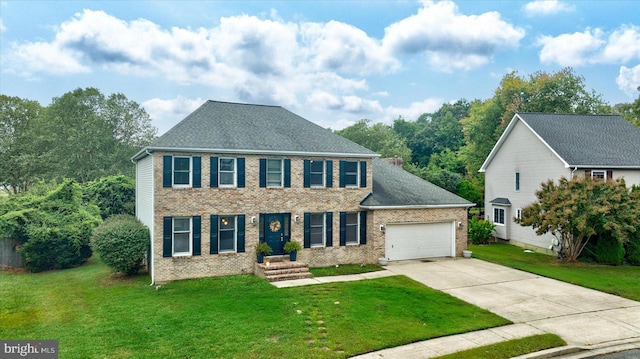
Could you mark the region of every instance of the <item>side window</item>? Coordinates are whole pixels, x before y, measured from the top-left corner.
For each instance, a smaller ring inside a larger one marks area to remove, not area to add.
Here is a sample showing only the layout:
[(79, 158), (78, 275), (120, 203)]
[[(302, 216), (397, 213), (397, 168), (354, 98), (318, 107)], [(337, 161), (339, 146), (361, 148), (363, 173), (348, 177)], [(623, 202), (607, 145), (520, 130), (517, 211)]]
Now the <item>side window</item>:
[(494, 208), (494, 222), (495, 224), (504, 225), (505, 223), (505, 212), (504, 208)]
[(219, 158), (219, 169), (218, 173), (219, 179), (219, 187), (235, 187), (237, 175), (236, 174), (236, 158)]
[(191, 186), (191, 157), (179, 157), (175, 156), (177, 157), (173, 157), (173, 186)]
[(520, 191), (520, 172), (515, 172), (515, 191), (518, 192)]

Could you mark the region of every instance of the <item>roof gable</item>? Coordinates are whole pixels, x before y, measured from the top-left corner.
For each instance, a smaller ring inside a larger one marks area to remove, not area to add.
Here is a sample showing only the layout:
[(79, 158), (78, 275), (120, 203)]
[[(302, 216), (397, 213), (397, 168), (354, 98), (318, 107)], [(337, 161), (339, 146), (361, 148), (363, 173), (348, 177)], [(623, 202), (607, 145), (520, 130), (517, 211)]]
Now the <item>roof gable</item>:
[(539, 140), (543, 142), (567, 167), (633, 168), (640, 168), (640, 130), (636, 127), (618, 115), (553, 114), (537, 113), (516, 113), (502, 135), (481, 167), (480, 172), (484, 172), (495, 155), (500, 148), (515, 125), (519, 121), (525, 124)]
[(184, 119), (152, 143), (149, 147), (138, 153), (134, 158), (144, 155), (144, 150), (211, 151), (249, 153), (305, 153), (330, 154), (348, 156), (372, 157), (378, 155), (373, 152), (309, 121), (281, 107), (211, 101), (207, 101)]
[(372, 193), (361, 202), (361, 206), (365, 208), (396, 207), (411, 207), (415, 208), (442, 207), (472, 207), (473, 203), (425, 180), (414, 175), (379, 158), (373, 159), (373, 176)]

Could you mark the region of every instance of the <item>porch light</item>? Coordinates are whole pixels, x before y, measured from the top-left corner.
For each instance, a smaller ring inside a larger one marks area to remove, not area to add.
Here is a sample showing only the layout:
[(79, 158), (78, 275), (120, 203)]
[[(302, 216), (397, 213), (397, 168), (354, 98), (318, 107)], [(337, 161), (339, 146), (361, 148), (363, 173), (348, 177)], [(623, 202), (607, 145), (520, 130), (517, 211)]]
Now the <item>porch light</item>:
[(296, 222), (296, 224), (299, 220), (299, 215), (295, 215), (294, 218), (294, 222)]
[(380, 231), (384, 232), (386, 228), (384, 224), (381, 224), (380, 227)]

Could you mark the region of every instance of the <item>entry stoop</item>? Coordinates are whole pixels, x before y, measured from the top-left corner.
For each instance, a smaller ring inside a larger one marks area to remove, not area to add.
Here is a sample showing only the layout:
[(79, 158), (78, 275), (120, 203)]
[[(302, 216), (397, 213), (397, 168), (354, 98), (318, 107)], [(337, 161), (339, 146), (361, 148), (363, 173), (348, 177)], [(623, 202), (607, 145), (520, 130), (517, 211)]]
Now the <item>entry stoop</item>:
[[(265, 279), (270, 282), (299, 279), (311, 278), (312, 274), (310, 273), (308, 264), (300, 261), (290, 261), (288, 256), (271, 256), (265, 258), (265, 263), (255, 263), (255, 274), (260, 277)], [(267, 261), (269, 261), (269, 265), (267, 267)]]

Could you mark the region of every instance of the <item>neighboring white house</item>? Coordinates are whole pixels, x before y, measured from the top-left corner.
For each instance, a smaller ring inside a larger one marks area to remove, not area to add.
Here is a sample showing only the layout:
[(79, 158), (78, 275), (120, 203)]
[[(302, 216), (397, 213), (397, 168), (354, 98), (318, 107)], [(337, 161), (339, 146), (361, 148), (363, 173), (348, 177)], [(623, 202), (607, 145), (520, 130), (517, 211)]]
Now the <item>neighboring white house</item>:
[(545, 181), (585, 175), (606, 180), (623, 177), (627, 185), (640, 184), (640, 130), (618, 115), (592, 115), (525, 113), (516, 113), (480, 169), (485, 175), (485, 199), (486, 217), (496, 225), (496, 237), (524, 247), (532, 246), (550, 249), (555, 239), (551, 234), (538, 236), (531, 227), (523, 227), (514, 222), (514, 218), (519, 217), (522, 209), (536, 200), (535, 193)]

